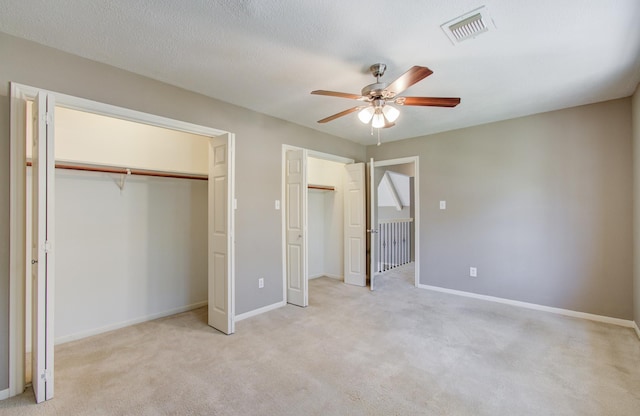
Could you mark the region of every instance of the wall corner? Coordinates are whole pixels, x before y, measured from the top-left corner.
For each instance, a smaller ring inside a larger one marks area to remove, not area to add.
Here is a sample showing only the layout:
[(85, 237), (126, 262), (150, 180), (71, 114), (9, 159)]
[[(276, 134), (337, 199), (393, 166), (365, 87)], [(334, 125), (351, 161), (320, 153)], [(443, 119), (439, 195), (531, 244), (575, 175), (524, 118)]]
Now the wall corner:
[(640, 330), (638, 326), (640, 322), (640, 82), (636, 87), (635, 91), (631, 98), (632, 125), (633, 173), (633, 313), (633, 318), (637, 335), (640, 337)]

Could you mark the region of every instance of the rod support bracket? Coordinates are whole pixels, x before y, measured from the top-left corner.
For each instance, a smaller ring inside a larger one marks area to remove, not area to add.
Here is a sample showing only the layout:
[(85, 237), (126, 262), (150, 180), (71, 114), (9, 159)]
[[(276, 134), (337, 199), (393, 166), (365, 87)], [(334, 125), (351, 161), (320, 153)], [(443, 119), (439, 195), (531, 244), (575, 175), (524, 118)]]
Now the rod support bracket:
[(126, 170), (126, 173), (121, 174), (120, 180), (117, 182), (116, 183), (120, 190), (122, 192), (126, 183), (126, 181), (127, 177), (131, 175), (131, 171), (128, 167)]

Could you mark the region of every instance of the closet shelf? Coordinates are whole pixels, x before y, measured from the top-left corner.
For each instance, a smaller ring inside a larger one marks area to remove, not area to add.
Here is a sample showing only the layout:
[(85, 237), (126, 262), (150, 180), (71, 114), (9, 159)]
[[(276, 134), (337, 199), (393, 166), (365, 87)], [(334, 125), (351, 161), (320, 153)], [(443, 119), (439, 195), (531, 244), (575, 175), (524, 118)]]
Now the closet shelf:
[[(55, 162), (55, 169), (61, 169), (85, 171), (121, 174), (125, 175), (129, 174), (136, 175), (172, 178), (185, 179), (208, 180), (208, 175), (181, 173), (139, 169), (131, 169), (118, 167), (97, 165), (79, 164), (74, 164)], [(26, 166), (32, 166), (32, 161), (26, 161)]]
[(335, 187), (334, 186), (320, 185), (312, 184), (308, 184), (308, 189), (312, 189), (326, 191), (335, 191)]

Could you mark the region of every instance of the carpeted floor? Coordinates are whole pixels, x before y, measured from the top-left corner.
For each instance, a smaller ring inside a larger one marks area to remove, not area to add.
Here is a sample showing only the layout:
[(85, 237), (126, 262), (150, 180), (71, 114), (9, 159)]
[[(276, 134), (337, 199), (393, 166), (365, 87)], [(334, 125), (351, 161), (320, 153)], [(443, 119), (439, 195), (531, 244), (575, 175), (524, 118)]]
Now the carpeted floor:
[(228, 337), (207, 327), (205, 308), (65, 344), (56, 348), (56, 388), (54, 400), (35, 406), (31, 392), (0, 402), (0, 415), (430, 415), (640, 415), (640, 342), (631, 329), (418, 289), (399, 271), (380, 277), (377, 291), (348, 286), (326, 277), (310, 281), (310, 306), (306, 309), (288, 306), (239, 322), (234, 335)]

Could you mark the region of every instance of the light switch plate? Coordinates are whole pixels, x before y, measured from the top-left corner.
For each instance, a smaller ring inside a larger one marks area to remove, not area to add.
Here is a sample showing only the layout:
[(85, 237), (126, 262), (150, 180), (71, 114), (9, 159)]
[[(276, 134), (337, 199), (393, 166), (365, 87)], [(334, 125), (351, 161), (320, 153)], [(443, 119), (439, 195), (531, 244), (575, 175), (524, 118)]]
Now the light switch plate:
[(440, 201), (439, 203), (439, 207), (441, 210), (445, 210), (446, 208), (446, 201)]
[(275, 200), (275, 209), (278, 210), (280, 209), (280, 200)]

